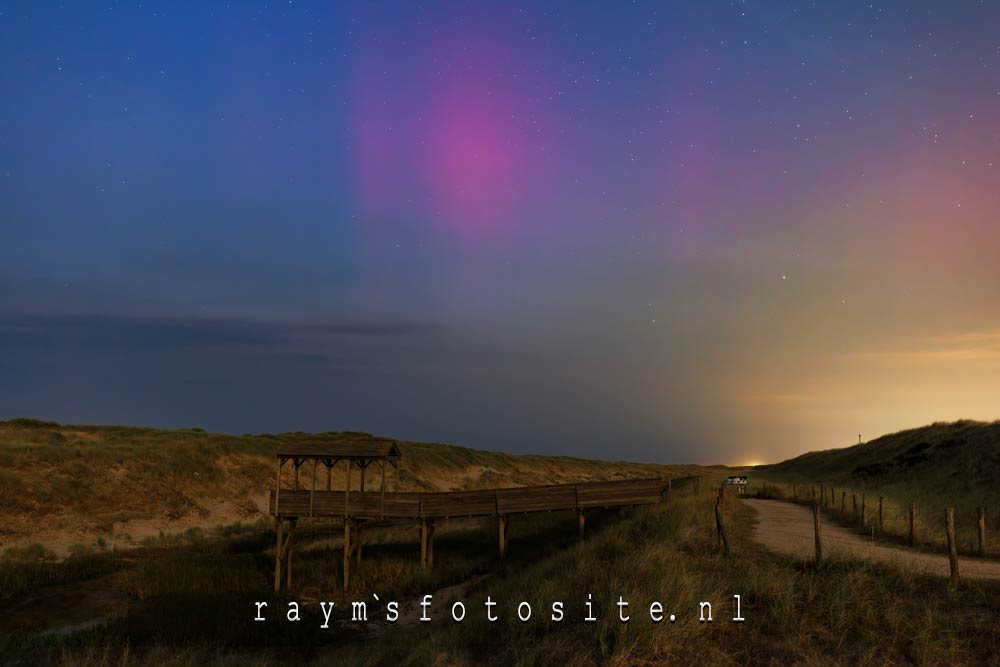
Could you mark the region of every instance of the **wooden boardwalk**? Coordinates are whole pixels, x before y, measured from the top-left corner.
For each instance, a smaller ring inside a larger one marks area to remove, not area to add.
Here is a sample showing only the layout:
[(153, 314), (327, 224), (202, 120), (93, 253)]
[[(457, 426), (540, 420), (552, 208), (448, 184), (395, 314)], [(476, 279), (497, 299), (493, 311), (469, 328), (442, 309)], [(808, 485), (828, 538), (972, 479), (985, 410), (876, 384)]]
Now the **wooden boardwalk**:
[[(429, 568), (433, 563), (433, 539), (436, 520), (472, 517), (497, 517), (499, 554), (502, 560), (507, 550), (509, 515), (570, 510), (576, 513), (580, 539), (584, 534), (586, 512), (592, 509), (646, 505), (659, 503), (670, 488), (670, 479), (632, 479), (626, 480), (468, 491), (413, 493), (303, 489), (284, 489), (269, 491), (269, 511), (276, 519), (278, 544), (276, 552), (275, 590), (280, 590), (282, 561), (285, 560), (286, 587), (291, 588), (292, 536), (299, 518), (341, 518), (344, 527), (343, 566), (343, 587), (348, 590), (352, 556), (357, 564), (361, 563), (363, 525), (385, 521), (410, 520), (419, 523), (421, 564)], [(287, 520), (290, 527), (283, 539), (283, 526)]]
[(311, 490), (307, 489), (270, 491), (269, 511), (274, 517), (288, 519), (310, 517), (345, 517), (349, 519), (440, 519), (483, 516), (492, 516), (564, 510), (580, 510), (650, 504), (660, 501), (669, 483), (661, 479), (631, 479), (627, 480), (450, 492), (408, 493)]

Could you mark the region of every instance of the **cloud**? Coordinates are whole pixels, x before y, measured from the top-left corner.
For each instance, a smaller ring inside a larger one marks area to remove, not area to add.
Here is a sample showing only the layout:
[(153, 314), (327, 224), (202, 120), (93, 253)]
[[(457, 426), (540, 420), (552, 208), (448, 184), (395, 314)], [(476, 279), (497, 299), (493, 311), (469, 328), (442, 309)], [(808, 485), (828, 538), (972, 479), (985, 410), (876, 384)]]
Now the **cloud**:
[(916, 365), (955, 365), (972, 364), (978, 366), (1000, 364), (1000, 329), (992, 329), (921, 338), (895, 349), (885, 349), (845, 355), (849, 359), (887, 363), (893, 365), (911, 366)]
[(359, 322), (333, 323), (269, 322), (244, 319), (103, 315), (78, 315), (22, 314), (0, 317), (0, 346), (26, 348), (73, 345), (88, 349), (147, 350), (184, 350), (196, 348), (263, 348), (277, 351), (298, 346), (301, 340), (308, 338), (319, 347), (336, 339), (371, 339), (404, 338), (420, 335), (430, 328), (418, 324), (405, 322)]

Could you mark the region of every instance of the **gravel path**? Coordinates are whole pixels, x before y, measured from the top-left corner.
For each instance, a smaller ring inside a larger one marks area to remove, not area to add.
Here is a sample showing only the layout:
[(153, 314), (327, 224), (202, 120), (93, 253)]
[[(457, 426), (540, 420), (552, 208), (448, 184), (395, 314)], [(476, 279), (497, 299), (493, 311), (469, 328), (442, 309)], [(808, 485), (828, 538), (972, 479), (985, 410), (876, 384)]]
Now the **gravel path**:
[[(769, 549), (781, 553), (812, 559), (814, 552), (813, 517), (811, 509), (800, 505), (774, 500), (744, 499), (743, 502), (756, 510), (758, 522), (754, 529), (754, 538)], [(950, 576), (948, 556), (924, 553), (871, 541), (824, 518), (822, 528), (824, 555), (836, 555), (877, 560), (896, 564), (921, 573), (943, 576)], [(959, 558), (959, 573), (961, 577), (993, 579), (1000, 579), (1000, 562), (979, 559)]]

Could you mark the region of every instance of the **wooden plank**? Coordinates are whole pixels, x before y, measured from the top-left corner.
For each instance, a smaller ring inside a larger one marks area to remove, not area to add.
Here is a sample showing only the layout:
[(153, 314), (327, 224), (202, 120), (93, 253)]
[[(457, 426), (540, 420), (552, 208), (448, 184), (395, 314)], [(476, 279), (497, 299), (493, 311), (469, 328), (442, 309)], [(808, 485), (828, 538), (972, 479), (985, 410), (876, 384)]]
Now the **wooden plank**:
[(420, 514), (421, 518), (440, 518), (466, 516), (484, 516), (494, 514), (496, 505), (496, 492), (492, 490), (469, 491), (436, 493), (426, 493), (422, 495)]
[[(374, 519), (385, 518), (421, 518), (436, 519), (449, 517), (486, 516), (533, 512), (651, 504), (660, 502), (664, 484), (661, 480), (624, 480), (615, 482), (603, 482), (506, 489), (432, 493), (400, 493), (385, 495), (380, 491), (365, 491), (281, 490), (280, 495), (281, 514), (285, 516), (311, 516), (322, 517), (345, 516)], [(275, 490), (269, 496), (269, 510), (274, 515), (278, 498)]]

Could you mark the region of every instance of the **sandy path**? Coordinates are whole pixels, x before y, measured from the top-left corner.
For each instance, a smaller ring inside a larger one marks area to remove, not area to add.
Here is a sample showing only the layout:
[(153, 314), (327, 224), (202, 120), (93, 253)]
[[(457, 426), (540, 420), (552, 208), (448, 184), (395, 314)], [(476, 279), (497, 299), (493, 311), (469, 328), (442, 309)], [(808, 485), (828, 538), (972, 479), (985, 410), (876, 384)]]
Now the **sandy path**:
[[(766, 547), (777, 552), (812, 559), (814, 552), (813, 517), (809, 508), (791, 503), (774, 500), (744, 499), (743, 502), (756, 510), (758, 522), (754, 529), (754, 538)], [(948, 556), (924, 553), (870, 541), (845, 528), (824, 519), (822, 528), (824, 555), (837, 555), (871, 559), (896, 564), (920, 573), (944, 576), (950, 576)], [(1000, 562), (975, 559), (959, 558), (959, 572), (961, 577), (1000, 579)]]

